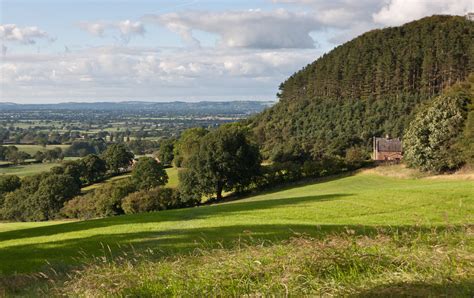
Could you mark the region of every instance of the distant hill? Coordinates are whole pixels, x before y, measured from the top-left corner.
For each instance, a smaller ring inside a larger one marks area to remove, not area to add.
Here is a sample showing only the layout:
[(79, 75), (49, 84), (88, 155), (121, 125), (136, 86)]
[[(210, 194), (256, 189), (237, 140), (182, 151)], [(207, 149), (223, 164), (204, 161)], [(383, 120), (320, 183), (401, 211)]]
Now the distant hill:
[(418, 106), (434, 97), (445, 88), (465, 79), (474, 69), (474, 22), (458, 16), (432, 16), (397, 27), (370, 31), (334, 49), (290, 77), (280, 86), (279, 103), (256, 117), (252, 123), (265, 154), (273, 159), (300, 158), (307, 156), (317, 157), (326, 154), (343, 156), (348, 148), (355, 146), (370, 147), (371, 137), (388, 134), (400, 138)]
[(254, 114), (260, 112), (275, 103), (267, 101), (240, 101), (218, 102), (211, 102), (207, 101), (191, 103), (187, 102), (151, 102), (129, 101), (127, 102), (106, 102), (84, 103), (74, 103), (76, 102), (53, 104), (28, 104), (0, 103), (0, 110), (17, 111), (59, 110), (82, 110), (113, 111), (146, 112), (155, 111), (164, 114), (174, 114), (178, 115), (194, 113), (199, 114)]

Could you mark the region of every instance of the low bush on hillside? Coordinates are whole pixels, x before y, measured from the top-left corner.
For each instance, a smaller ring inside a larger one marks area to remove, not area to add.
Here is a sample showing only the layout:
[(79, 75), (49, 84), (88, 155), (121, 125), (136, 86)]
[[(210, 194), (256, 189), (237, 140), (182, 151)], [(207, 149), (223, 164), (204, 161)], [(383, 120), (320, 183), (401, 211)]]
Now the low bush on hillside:
[(182, 206), (177, 190), (170, 188), (156, 188), (146, 191), (141, 191), (130, 194), (122, 200), (122, 208), (126, 214), (130, 214), (163, 210), (170, 209), (178, 208)]
[(261, 243), (254, 239), (247, 243), (239, 240), (234, 249), (201, 249), (194, 251), (192, 255), (160, 259), (151, 249), (147, 254), (128, 256), (111, 260), (107, 253), (96, 262), (70, 276), (66, 282), (56, 282), (53, 292), (60, 294), (96, 297), (111, 295), (141, 297), (244, 296), (248, 297), (267, 296), (372, 296), (434, 296), (469, 297), (474, 289), (472, 278), (474, 272), (469, 248), (465, 244), (472, 229), (468, 227), (448, 231), (438, 230), (427, 231), (414, 229), (410, 231), (380, 231), (370, 235), (361, 235), (352, 230), (316, 239), (300, 235), (288, 241), (276, 243)]
[[(428, 171), (438, 173), (455, 170), (472, 159), (472, 143), (474, 142), (472, 134), (470, 130), (473, 126), (474, 107), (472, 101), (473, 93), (469, 90), (470, 86), (467, 84), (454, 87), (435, 99), (426, 108), (421, 110), (411, 124), (405, 135), (405, 159), (408, 165), (423, 171)], [(471, 85), (474, 86), (474, 79)]]
[(135, 186), (129, 181), (122, 181), (119, 183), (113, 183), (107, 184), (83, 196), (79, 196), (65, 203), (64, 207), (61, 209), (61, 213), (65, 216), (71, 218), (87, 218), (104, 217), (124, 214), (122, 207), (122, 199), (131, 193), (135, 192), (136, 190)]
[(11, 192), (17, 189), (21, 186), (21, 181), (19, 177), (15, 175), (3, 175), (5, 176), (0, 176), (0, 194)]
[(192, 206), (187, 202), (182, 201), (178, 189), (158, 187), (150, 190), (143, 190), (137, 191), (137, 187), (129, 179), (118, 183), (110, 183), (87, 194), (68, 201), (61, 210), (62, 215), (69, 218), (81, 218), (85, 219), (101, 217), (106, 217), (124, 214), (130, 214), (180, 208), (190, 206)]

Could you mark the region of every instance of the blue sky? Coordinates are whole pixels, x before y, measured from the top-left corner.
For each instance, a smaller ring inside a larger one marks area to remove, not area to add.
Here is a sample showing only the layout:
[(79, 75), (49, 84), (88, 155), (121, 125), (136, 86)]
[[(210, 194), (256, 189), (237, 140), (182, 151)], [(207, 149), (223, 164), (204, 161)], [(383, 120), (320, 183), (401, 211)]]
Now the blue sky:
[(32, 103), (78, 101), (113, 101), (136, 100), (158, 101), (241, 100), (275, 100), (278, 85), (287, 77), (334, 47), (370, 29), (394, 26), (432, 14), (463, 14), (473, 10), (473, 0), (446, 1), (442, 0), (266, 0), (244, 1), (167, 1), (57, 0), (53, 1), (31, 0), (0, 0), (0, 72), (0, 102)]

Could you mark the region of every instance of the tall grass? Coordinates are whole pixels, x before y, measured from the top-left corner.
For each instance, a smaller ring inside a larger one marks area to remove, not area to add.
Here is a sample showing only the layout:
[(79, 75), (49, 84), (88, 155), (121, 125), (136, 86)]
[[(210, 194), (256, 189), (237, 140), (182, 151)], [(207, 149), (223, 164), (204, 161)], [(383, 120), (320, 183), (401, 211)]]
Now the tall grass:
[(424, 231), (414, 228), (410, 231), (381, 231), (373, 235), (357, 235), (350, 229), (343, 233), (332, 234), (319, 239), (297, 234), (289, 240), (276, 243), (249, 239), (245, 241), (240, 240), (233, 249), (210, 249), (204, 245), (189, 255), (159, 259), (152, 250), (141, 254), (126, 255), (112, 259), (110, 249), (104, 246), (104, 255), (71, 275), (65, 280), (52, 280), (52, 286), (44, 294), (83, 296), (91, 297), (106, 296), (160, 297), (169, 296), (299, 296), (303, 295), (372, 296), (408, 295), (421, 296), (443, 296), (469, 297), (474, 291), (474, 270), (472, 254), (472, 227), (468, 226), (454, 229)]

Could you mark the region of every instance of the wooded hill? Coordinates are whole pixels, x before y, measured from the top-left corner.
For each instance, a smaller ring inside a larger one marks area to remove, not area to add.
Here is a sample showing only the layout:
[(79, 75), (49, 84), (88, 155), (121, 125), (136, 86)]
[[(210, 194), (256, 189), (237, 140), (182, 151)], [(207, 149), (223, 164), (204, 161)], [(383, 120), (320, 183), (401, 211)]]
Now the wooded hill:
[(343, 156), (348, 148), (360, 146), (369, 148), (372, 136), (389, 135), (402, 138), (404, 131), (420, 104), (429, 100), (440, 93), (447, 87), (464, 80), (474, 69), (474, 22), (458, 16), (432, 16), (397, 27), (370, 31), (336, 48), (293, 75), (280, 85), (279, 103), (251, 120), (258, 139), (263, 148), (263, 153), (274, 160), (318, 158), (324, 155), (336, 155)]

